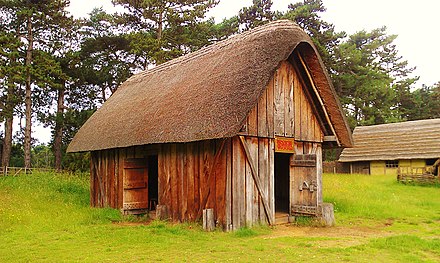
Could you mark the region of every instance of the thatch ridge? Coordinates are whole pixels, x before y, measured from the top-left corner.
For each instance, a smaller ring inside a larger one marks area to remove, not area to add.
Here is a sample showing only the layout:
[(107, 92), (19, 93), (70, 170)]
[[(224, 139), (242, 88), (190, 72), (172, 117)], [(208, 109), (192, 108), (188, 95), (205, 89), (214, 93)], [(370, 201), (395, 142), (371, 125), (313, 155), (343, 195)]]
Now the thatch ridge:
[(356, 127), (353, 133), (354, 147), (349, 149), (344, 149), (339, 159), (340, 162), (370, 161), (379, 160), (419, 159), (440, 158), (440, 119), (429, 119), (427, 120), (411, 121), (396, 123)]
[(109, 99), (81, 128), (68, 147), (68, 152), (89, 151), (157, 143), (187, 142), (236, 136), (239, 131), (248, 113), (255, 105), (281, 61), (286, 60), (299, 44), (309, 46), (307, 53), (315, 60), (311, 71), (319, 76), (318, 88), (323, 95), (324, 104), (329, 107), (328, 111), (339, 140), (343, 146), (351, 146), (351, 136), (336, 95), (324, 67), (310, 38), (295, 23), (286, 21), (277, 21), (217, 43), (135, 75), (125, 81)]

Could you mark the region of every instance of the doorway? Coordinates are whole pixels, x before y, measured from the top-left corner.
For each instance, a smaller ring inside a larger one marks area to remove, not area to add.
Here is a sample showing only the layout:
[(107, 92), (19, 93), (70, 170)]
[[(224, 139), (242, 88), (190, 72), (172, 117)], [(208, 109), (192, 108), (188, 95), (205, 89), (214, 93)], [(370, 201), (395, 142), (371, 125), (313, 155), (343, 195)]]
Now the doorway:
[(275, 179), (274, 177), (275, 185), (275, 211), (283, 213), (289, 213), (290, 193), (290, 160), (291, 154), (281, 153), (275, 153)]
[(156, 210), (156, 207), (158, 203), (158, 156), (156, 155), (150, 155), (152, 156), (148, 156), (148, 183), (149, 189), (148, 194), (149, 206), (149, 210), (151, 211)]

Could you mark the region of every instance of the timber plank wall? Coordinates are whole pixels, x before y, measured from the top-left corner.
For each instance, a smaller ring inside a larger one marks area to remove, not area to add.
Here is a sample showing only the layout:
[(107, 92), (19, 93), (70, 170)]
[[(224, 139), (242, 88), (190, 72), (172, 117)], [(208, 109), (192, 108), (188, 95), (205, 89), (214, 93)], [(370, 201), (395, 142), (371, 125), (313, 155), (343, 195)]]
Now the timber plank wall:
[[(185, 143), (160, 144), (96, 151), (91, 153), (91, 205), (99, 207), (111, 207), (119, 209), (123, 208), (123, 189), (122, 184), (124, 170), (123, 165), (125, 158), (146, 158), (152, 155), (158, 155), (158, 204), (167, 206), (171, 218), (176, 221), (193, 221), (201, 219), (203, 208), (213, 208), (217, 224), (228, 230), (248, 226), (261, 222), (266, 223), (274, 220), (275, 210), (274, 176), (275, 136), (295, 138), (295, 154), (317, 154), (317, 162), (318, 184), (321, 188), (322, 160), (322, 149), (323, 133), (318, 121), (314, 105), (310, 103), (310, 93), (307, 89), (302, 77), (297, 74), (297, 69), (286, 61), (281, 63), (255, 107), (250, 111), (238, 136), (231, 138)], [(322, 194), (317, 197), (322, 203)], [(254, 178), (259, 181), (258, 187)]]

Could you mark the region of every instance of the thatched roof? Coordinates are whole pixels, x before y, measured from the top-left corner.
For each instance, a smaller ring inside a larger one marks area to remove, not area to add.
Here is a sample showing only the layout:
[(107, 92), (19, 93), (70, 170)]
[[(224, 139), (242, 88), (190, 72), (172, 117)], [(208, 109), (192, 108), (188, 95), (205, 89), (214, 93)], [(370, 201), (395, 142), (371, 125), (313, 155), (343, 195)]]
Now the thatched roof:
[(191, 54), (172, 60), (157, 67), (137, 74), (126, 80), (101, 108), (95, 113), (90, 118), (77, 133), (68, 148), (68, 152), (88, 151), (157, 143), (187, 142), (236, 136), (242, 126), (249, 111), (254, 107), (280, 62), (286, 60), (295, 49), (300, 49), (310, 70), (334, 128), (338, 140), (342, 146), (351, 146), (351, 135), (344, 117), (338, 100), (326, 71), (310, 38), (295, 23), (286, 21), (274, 22), (212, 45)]
[(440, 158), (440, 119), (432, 119), (428, 120), (412, 121), (405, 122), (379, 125), (360, 127), (356, 127), (353, 133), (354, 147), (344, 149), (339, 159), (340, 162), (370, 161), (375, 160), (388, 160), (411, 159), (423, 159)]

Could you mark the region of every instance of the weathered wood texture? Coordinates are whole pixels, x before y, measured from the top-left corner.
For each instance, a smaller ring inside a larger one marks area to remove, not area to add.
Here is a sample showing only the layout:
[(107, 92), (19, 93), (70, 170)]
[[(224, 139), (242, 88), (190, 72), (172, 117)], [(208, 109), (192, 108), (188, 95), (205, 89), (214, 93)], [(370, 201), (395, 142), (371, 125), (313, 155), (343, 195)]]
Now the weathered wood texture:
[[(227, 139), (209, 140), (189, 143), (150, 145), (92, 152), (91, 173), (91, 205), (96, 206), (108, 206), (121, 209), (124, 201), (123, 188), (124, 161), (128, 158), (145, 158), (151, 155), (157, 155), (158, 177), (158, 204), (163, 212), (161, 217), (169, 217), (176, 221), (194, 221), (202, 218), (203, 209), (213, 209), (214, 220), (227, 231), (260, 223), (270, 223), (274, 221), (275, 209), (274, 177), (275, 143), (275, 136), (294, 138), (296, 154), (315, 154), (317, 164), (314, 168), (317, 189), (321, 192), (321, 148), (323, 133), (315, 115), (315, 111), (310, 103), (302, 81), (289, 62), (283, 62), (270, 81), (255, 107), (250, 112), (244, 124), (244, 129), (240, 134), (243, 138), (243, 143), (238, 136)], [(319, 191), (314, 199), (321, 202), (322, 196)], [(300, 174), (302, 171), (294, 171), (293, 174)]]
[(322, 149), (320, 143), (302, 142), (295, 142), (295, 154), (291, 156), (290, 181), (290, 205), (292, 214), (303, 214), (318, 215), (318, 204), (322, 202)]
[(272, 138), (276, 136), (287, 137), (295, 137), (295, 140), (313, 142), (323, 142), (323, 134), (317, 119), (316, 114), (308, 98), (310, 91), (306, 90), (300, 76), (289, 62), (283, 61), (269, 82), (266, 89), (261, 96), (256, 106), (250, 111), (245, 124), (245, 130), (241, 133), (245, 135)]
[[(274, 222), (274, 182), (274, 146), (273, 139), (265, 138), (247, 137), (243, 138), (247, 151), (245, 149), (239, 137), (233, 137), (231, 147), (227, 152), (231, 152), (230, 166), (231, 171), (228, 171), (228, 178), (226, 193), (226, 200), (227, 216), (226, 221), (228, 225), (227, 229), (238, 229), (245, 226), (251, 226), (259, 222), (266, 223)], [(259, 182), (256, 182), (254, 178), (258, 178)]]
[(91, 181), (90, 185), (91, 191), (91, 205), (97, 207), (109, 207), (121, 209), (123, 208), (124, 189), (124, 161), (129, 158), (137, 158), (141, 159), (149, 156), (150, 155), (158, 155), (158, 145), (151, 145), (147, 146), (140, 146), (99, 151), (95, 151), (91, 153), (91, 161), (90, 165)]
[[(194, 221), (201, 218), (203, 209), (210, 208), (214, 210), (214, 216), (219, 223), (224, 226), (226, 213), (225, 203), (226, 183), (226, 145), (230, 145), (230, 140), (212, 140), (199, 142), (180, 144), (168, 144), (138, 147), (133, 147), (93, 152), (91, 164), (91, 206), (103, 207), (107, 206), (120, 209), (124, 208), (123, 204), (132, 201), (127, 194), (132, 190), (128, 191), (127, 187), (117, 187), (124, 185), (123, 179), (131, 175), (131, 170), (127, 168), (127, 160), (140, 160), (151, 155), (158, 155), (157, 161), (158, 171), (158, 205), (166, 206), (171, 218), (176, 221)], [(144, 196), (149, 194), (145, 191)], [(145, 168), (147, 163), (145, 158)], [(140, 171), (135, 169), (133, 171)]]

